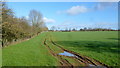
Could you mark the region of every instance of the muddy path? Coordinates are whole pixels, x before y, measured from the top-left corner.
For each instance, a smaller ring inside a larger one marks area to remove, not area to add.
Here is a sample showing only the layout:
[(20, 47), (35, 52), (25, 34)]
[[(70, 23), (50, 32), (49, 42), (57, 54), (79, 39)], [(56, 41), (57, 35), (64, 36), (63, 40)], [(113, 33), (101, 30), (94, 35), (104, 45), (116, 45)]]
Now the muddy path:
[(89, 66), (103, 66), (108, 67), (108, 66), (94, 59), (90, 58), (86, 56), (81, 55), (75, 52), (65, 49), (58, 44), (57, 44), (51, 40), (52, 43), (57, 46), (63, 50), (72, 54), (76, 55), (77, 57), (74, 58), (84, 63)]
[(72, 67), (72, 65), (66, 60), (61, 57), (52, 50), (49, 46), (48, 44), (47, 46), (46, 40), (45, 38), (44, 43), (44, 44), (51, 54), (56, 58), (57, 58), (61, 66), (67, 66)]
[[(58, 61), (59, 62), (59, 66), (61, 66), (63, 68), (74, 68), (78, 67), (79, 68), (80, 66), (91, 67), (91, 66), (94, 67), (92, 66), (97, 67), (98, 66), (104, 68), (108, 68), (108, 66), (94, 59), (92, 59), (88, 57), (84, 56), (72, 51), (66, 49), (62, 47), (58, 44), (53, 41), (52, 36), (53, 35), (46, 35), (46, 36), (43, 42), (46, 48), (49, 50), (50, 54), (54, 56)], [(76, 56), (74, 57), (60, 55), (57, 53), (56, 52), (56, 51), (51, 48), (51, 46), (54, 47), (54, 46), (60, 49), (61, 49), (62, 53), (63, 51), (68, 52)], [(71, 60), (74, 61), (74, 62), (69, 61)], [(69, 58), (70, 60), (68, 60)], [(50, 42), (47, 42), (48, 41)]]

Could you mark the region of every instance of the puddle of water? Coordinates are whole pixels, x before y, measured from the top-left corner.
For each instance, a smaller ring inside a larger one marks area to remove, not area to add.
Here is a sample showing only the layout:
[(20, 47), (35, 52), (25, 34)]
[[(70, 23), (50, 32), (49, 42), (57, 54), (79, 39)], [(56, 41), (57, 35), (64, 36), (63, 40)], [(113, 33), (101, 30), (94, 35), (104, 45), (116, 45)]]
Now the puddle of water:
[(59, 55), (69, 56), (74, 57), (75, 57), (77, 56), (73, 54), (65, 51), (63, 53), (59, 53)]
[(87, 64), (93, 68), (106, 68), (108, 67), (98, 65), (96, 66), (92, 64)]
[[(78, 58), (79, 57), (69, 52), (64, 51), (63, 53), (59, 53), (58, 55), (68, 56), (73, 57), (74, 57)], [(91, 66), (95, 66), (96, 65), (90, 64), (87, 65)], [(103, 68), (107, 68), (105, 67), (103, 66)]]
[(96, 65), (89, 64), (89, 66), (94, 66)]

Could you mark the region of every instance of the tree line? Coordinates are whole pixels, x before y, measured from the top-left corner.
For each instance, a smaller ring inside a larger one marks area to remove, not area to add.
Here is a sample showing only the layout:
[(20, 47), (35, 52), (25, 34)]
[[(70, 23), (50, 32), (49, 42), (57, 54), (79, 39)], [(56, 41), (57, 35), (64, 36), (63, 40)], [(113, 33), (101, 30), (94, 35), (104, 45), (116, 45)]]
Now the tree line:
[(53, 26), (52, 26), (50, 30), (48, 31), (57, 31), (66, 32), (79, 31), (120, 31), (118, 30), (117, 30), (109, 28), (88, 28), (86, 27), (78, 29), (76, 28), (67, 28), (66, 26), (66, 29), (59, 30), (60, 28), (60, 26), (58, 30), (57, 27)]
[(48, 30), (48, 29), (45, 24), (43, 20), (42, 15), (41, 13), (35, 10), (31, 10), (29, 14), (29, 19), (28, 19), (25, 17), (23, 17), (19, 18), (15, 16), (15, 14), (12, 9), (8, 8), (7, 4), (5, 2), (1, 2), (2, 7), (1, 8), (3, 9), (0, 9), (1, 16), (0, 17), (0, 27), (2, 28), (1, 31), (2, 29), (1, 33), (2, 37), (1, 43), (2, 41), (2, 47), (3, 47), (17, 41), (27, 39), (39, 34), (40, 32)]

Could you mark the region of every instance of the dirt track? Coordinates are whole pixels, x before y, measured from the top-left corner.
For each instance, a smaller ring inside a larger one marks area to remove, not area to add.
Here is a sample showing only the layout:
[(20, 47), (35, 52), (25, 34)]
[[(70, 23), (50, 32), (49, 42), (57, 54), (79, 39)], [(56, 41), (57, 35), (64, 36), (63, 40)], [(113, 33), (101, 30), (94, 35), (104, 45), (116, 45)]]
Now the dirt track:
[[(81, 55), (72, 51), (68, 50), (67, 50), (63, 48), (58, 44), (57, 44), (50, 38), (49, 40), (48, 37), (46, 37), (43, 42), (47, 49), (49, 50), (50, 54), (51, 54), (57, 59), (58, 59), (59, 64), (57, 64), (63, 68), (74, 68), (82, 66), (88, 66), (86, 67), (90, 66), (88, 67), (93, 66), (100, 66), (98, 67), (102, 66), (102, 68), (105, 67), (103, 68), (108, 68), (108, 66), (94, 59), (84, 56)], [(76, 56), (78, 57), (76, 57), (62, 56), (57, 54), (50, 46), (56, 46), (62, 50), (63, 51), (65, 51), (75, 55)], [(70, 60), (64, 59), (67, 58), (71, 59), (75, 61), (75, 63), (68, 61)], [(50, 45), (46, 42), (48, 41), (53, 45)]]

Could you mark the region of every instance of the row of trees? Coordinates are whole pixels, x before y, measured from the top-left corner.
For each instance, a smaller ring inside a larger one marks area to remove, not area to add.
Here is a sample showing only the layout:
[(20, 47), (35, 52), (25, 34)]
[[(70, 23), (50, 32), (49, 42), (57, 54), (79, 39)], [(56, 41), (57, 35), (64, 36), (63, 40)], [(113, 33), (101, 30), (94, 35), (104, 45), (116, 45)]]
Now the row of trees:
[(2, 31), (1, 36), (2, 34), (2, 40), (1, 40), (3, 48), (5, 45), (11, 44), (10, 43), (25, 39), (30, 38), (33, 36), (38, 34), (43, 31), (48, 30), (48, 28), (46, 27), (44, 22), (43, 22), (41, 13), (35, 10), (31, 10), (29, 14), (29, 19), (27, 19), (24, 17), (19, 18), (15, 17), (15, 15), (13, 11), (11, 10), (13, 9), (8, 8), (5, 2), (2, 2), (2, 10), (0, 10), (1, 16), (0, 18), (2, 18), (0, 21), (1, 21), (0, 24), (1, 27), (2, 25)]
[(116, 31), (116, 30), (109, 28), (83, 28), (85, 29), (80, 29), (80, 31)]
[[(109, 28), (87, 28), (87, 27), (79, 29), (79, 30), (76, 28), (67, 28), (63, 30), (59, 30), (54, 26), (52, 26), (50, 31), (60, 31), (65, 32), (78, 31), (116, 31), (116, 30)], [(59, 29), (60, 29), (60, 28), (59, 27)]]

